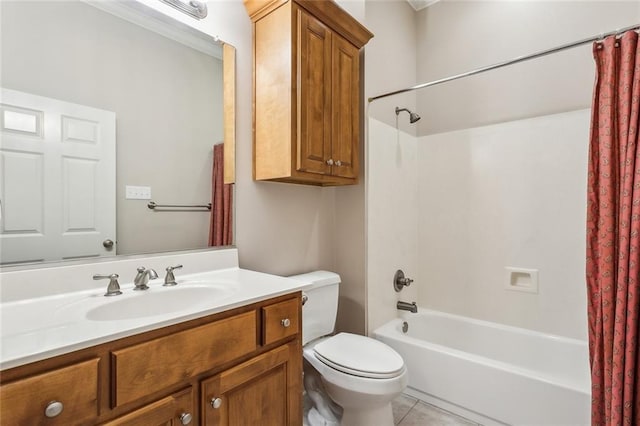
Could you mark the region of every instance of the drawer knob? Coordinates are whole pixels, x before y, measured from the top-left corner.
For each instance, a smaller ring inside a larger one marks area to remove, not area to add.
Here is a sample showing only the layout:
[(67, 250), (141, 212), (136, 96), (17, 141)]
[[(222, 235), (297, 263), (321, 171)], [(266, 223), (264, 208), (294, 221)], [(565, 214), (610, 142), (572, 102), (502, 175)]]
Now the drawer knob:
[(45, 416), (49, 418), (52, 418), (57, 416), (62, 413), (63, 409), (64, 408), (62, 403), (58, 401), (52, 401), (46, 406), (45, 411)]
[(180, 419), (182, 425), (187, 425), (191, 423), (192, 419), (192, 415), (189, 413), (182, 413), (179, 418), (179, 421)]
[(330, 166), (333, 166), (334, 162), (333, 159), (328, 159), (327, 161), (326, 159), (326, 164)]
[(281, 322), (282, 326), (286, 328), (290, 326), (291, 324), (291, 323), (290, 319), (286, 318), (284, 319), (282, 319)]
[(218, 397), (216, 398), (212, 398), (210, 402), (210, 405), (215, 409), (219, 409), (222, 404), (222, 399)]

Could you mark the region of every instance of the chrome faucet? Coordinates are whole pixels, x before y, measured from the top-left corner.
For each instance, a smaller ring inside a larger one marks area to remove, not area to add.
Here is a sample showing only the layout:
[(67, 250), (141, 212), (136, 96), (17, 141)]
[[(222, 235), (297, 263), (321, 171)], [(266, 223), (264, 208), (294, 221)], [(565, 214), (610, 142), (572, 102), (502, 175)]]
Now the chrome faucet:
[(397, 309), (400, 310), (404, 310), (409, 311), (413, 313), (417, 313), (418, 310), (416, 302), (408, 303), (409, 302), (398, 301), (397, 304)]
[(175, 266), (170, 266), (166, 268), (166, 274), (163, 286), (173, 286), (177, 285), (177, 284), (174, 273), (172, 272), (176, 269), (180, 269), (184, 266), (180, 264)]
[(158, 278), (157, 272), (153, 269), (147, 269), (144, 267), (137, 267), (137, 274), (134, 280), (134, 284), (135, 286), (134, 290), (146, 290), (149, 288), (148, 285), (149, 279), (154, 279)]
[(115, 274), (103, 275), (97, 274), (93, 276), (93, 280), (110, 279), (109, 284), (107, 288), (107, 292), (103, 296), (113, 296), (122, 294), (118, 281), (119, 275)]

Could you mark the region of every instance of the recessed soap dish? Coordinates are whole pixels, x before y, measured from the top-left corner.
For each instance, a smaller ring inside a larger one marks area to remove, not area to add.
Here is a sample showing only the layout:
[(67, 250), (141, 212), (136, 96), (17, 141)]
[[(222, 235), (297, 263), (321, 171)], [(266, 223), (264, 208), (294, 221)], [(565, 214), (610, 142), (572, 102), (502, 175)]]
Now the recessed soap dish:
[(509, 290), (533, 293), (538, 293), (538, 269), (532, 269), (512, 267), (505, 267), (506, 274), (506, 279), (505, 288)]

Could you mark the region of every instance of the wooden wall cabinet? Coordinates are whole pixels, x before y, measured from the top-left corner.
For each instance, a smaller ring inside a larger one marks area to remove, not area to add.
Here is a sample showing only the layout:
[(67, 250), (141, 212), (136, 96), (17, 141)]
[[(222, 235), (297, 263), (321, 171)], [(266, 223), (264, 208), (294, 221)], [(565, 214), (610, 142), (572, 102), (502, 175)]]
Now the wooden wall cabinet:
[(254, 90), (254, 179), (320, 185), (345, 185), (357, 183), (359, 170), (359, 149), (362, 115), (362, 91), (360, 77), (363, 65), (360, 59), (360, 50), (373, 35), (331, 0), (245, 0), (245, 6), (253, 22)]
[(106, 425), (113, 426), (164, 425), (250, 425), (254, 424), (299, 426), (302, 422), (302, 384), (301, 301), (299, 292), (218, 314), (148, 332), (30, 364), (2, 371), (0, 389), (0, 425)]

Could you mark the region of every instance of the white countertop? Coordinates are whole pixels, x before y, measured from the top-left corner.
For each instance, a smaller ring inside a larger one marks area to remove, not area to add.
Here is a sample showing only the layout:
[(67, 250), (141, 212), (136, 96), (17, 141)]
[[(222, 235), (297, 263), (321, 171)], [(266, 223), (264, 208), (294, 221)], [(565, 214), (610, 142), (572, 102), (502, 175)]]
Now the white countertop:
[[(1, 331), (0, 370), (10, 368), (114, 340), (224, 311), (274, 297), (306, 289), (310, 285), (302, 281), (232, 267), (184, 275), (176, 274), (178, 285), (173, 287), (162, 287), (162, 277), (149, 283), (150, 290), (134, 292), (132, 283), (121, 285), (123, 295), (108, 297), (104, 296), (107, 282), (101, 282), (104, 286), (87, 290), (48, 295), (41, 297), (6, 301), (0, 305)], [(179, 292), (196, 286), (207, 294), (193, 304), (182, 306), (172, 305), (172, 301), (181, 296)], [(145, 312), (145, 296), (149, 302), (153, 299), (167, 300), (172, 313)], [(117, 319), (92, 318), (90, 314), (96, 307)], [(121, 302), (129, 306), (127, 318), (118, 318), (118, 306)], [(137, 317), (136, 306), (140, 306), (141, 316)], [(172, 292), (170, 297), (164, 297)]]

